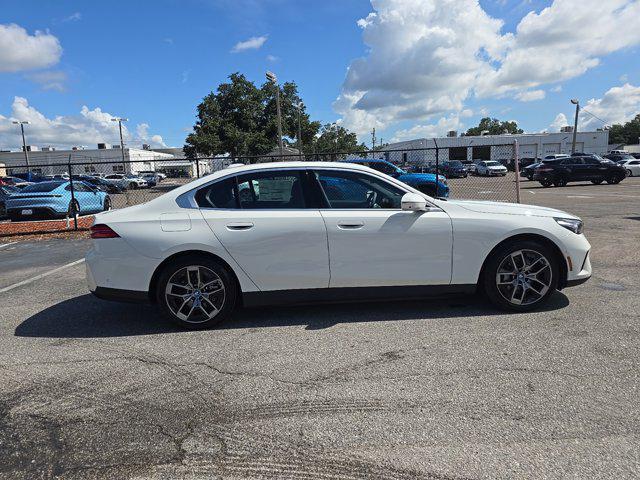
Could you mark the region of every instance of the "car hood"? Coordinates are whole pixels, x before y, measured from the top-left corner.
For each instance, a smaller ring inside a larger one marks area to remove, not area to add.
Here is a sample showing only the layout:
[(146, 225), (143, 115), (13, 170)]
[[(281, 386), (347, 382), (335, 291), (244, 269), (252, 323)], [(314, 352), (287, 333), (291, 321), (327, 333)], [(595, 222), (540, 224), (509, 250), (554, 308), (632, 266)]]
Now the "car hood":
[(576, 216), (563, 211), (551, 208), (532, 205), (510, 203), (486, 201), (462, 200), (449, 200), (443, 203), (443, 207), (453, 204), (470, 211), (481, 213), (520, 215), (544, 217), (558, 217), (579, 219)]

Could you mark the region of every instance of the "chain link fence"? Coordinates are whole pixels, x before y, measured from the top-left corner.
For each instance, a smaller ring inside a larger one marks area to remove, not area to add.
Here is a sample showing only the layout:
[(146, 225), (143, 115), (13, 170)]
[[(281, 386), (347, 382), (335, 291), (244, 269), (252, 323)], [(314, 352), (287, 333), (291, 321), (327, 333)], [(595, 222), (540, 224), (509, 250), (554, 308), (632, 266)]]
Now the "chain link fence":
[(232, 163), (249, 164), (282, 161), (329, 162), (352, 162), (362, 164), (394, 177), (432, 196), (447, 196), (454, 199), (468, 199), (519, 202), (519, 189), (517, 147), (516, 143), (485, 146), (481, 150), (464, 147), (400, 149), (382, 149), (374, 151), (333, 152), (298, 154), (249, 156), (232, 158), (227, 156), (193, 159), (178, 158), (145, 160), (114, 158), (96, 158), (75, 154), (39, 163), (5, 165), (0, 186), (3, 190), (0, 199), (0, 236), (28, 233), (38, 233), (84, 229), (90, 227), (94, 213), (144, 203), (195, 179), (225, 168)]

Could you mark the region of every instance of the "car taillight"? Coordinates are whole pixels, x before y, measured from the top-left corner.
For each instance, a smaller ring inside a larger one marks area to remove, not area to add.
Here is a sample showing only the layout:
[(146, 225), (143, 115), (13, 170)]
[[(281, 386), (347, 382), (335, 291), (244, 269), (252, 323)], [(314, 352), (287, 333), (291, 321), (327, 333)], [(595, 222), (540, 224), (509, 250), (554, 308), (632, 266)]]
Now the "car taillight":
[(121, 237), (117, 233), (108, 226), (104, 224), (95, 224), (90, 229), (91, 235), (90, 233), (91, 238), (95, 239), (116, 238)]

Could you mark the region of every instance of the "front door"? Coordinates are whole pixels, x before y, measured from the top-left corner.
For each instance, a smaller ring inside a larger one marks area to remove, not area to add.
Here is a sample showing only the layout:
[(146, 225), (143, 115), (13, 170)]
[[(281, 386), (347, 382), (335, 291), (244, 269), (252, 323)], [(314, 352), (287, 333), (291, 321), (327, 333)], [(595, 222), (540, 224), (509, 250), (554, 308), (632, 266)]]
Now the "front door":
[(322, 216), (317, 208), (307, 208), (310, 204), (305, 193), (306, 173), (304, 169), (290, 170), (259, 171), (237, 176), (226, 177), (198, 191), (196, 200), (207, 223), (219, 241), (257, 286), (263, 291), (320, 288), (327, 288), (329, 281), (328, 247), (326, 230)]
[(425, 212), (401, 211), (401, 199), (406, 191), (382, 178), (366, 172), (324, 169), (314, 169), (314, 176), (323, 191), (327, 208), (320, 209), (327, 228), (331, 276), (330, 287), (394, 286), (413, 285), (448, 285), (451, 281), (452, 224), (448, 214), (438, 209)]

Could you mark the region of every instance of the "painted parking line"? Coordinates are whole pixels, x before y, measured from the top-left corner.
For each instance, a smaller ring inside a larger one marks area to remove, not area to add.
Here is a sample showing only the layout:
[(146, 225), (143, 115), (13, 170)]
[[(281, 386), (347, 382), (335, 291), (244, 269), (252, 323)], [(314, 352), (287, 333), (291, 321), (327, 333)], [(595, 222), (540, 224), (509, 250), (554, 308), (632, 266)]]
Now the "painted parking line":
[(583, 195), (567, 195), (567, 198), (594, 198), (593, 196)]
[(4, 248), (17, 243), (18, 242), (8, 242), (10, 243), (0, 244), (0, 249)]
[(74, 266), (84, 262), (84, 258), (83, 258), (56, 268), (17, 283), (10, 285), (6, 287), (0, 288), (0, 293), (4, 293), (14, 289), (31, 283), (38, 280), (54, 274), (59, 272), (63, 270)]

